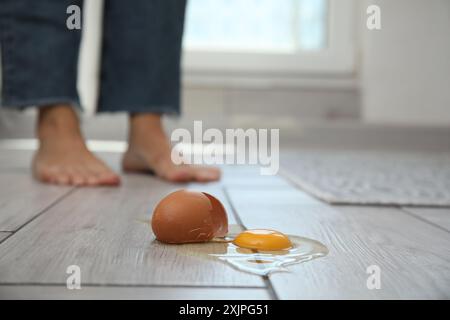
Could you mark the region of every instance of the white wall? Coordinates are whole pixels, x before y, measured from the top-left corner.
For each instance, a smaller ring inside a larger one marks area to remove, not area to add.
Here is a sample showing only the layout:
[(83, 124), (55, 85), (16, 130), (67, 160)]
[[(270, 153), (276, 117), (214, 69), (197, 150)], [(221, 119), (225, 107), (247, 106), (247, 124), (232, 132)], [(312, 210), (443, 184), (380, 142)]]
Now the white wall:
[(362, 25), (363, 30), (362, 37), (362, 83), (363, 117), (365, 121), (377, 123), (392, 123), (430, 125), (450, 125), (450, 0), (365, 0), (366, 5), (361, 7), (364, 15), (368, 4), (375, 4), (381, 7), (382, 30), (369, 31)]

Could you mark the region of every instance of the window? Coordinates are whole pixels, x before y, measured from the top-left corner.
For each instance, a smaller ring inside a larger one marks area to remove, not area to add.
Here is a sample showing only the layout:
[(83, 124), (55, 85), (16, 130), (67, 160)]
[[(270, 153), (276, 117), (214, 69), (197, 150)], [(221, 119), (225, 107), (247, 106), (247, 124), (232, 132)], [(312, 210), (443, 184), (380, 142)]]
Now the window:
[(326, 46), (327, 0), (190, 0), (187, 12), (187, 21), (185, 37), (185, 47), (189, 50), (244, 51), (277, 52), (293, 52), (299, 50), (317, 50), (322, 49)]
[(184, 66), (187, 71), (196, 72), (221, 73), (288, 74), (352, 72), (354, 55), (351, 23), (354, 0), (188, 0), (184, 41)]

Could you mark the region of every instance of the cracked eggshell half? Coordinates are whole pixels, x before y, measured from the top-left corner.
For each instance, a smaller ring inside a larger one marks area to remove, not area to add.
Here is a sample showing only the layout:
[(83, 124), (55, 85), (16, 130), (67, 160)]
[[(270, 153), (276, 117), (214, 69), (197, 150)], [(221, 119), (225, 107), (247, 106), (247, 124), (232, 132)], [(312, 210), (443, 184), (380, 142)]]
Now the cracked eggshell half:
[(184, 190), (179, 190), (168, 195), (159, 202), (153, 213), (151, 224), (152, 229), (157, 239), (162, 242), (176, 244), (184, 243), (205, 242), (217, 237), (224, 237), (228, 232), (228, 221), (226, 212), (223, 206), (219, 200), (211, 195), (203, 192)]

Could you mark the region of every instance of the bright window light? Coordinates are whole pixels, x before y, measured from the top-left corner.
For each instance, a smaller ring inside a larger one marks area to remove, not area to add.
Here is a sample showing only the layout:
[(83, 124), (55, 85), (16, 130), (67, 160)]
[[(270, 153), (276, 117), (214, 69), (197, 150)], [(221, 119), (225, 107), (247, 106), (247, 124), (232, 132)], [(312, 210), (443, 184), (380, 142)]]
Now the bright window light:
[(243, 52), (292, 52), (316, 50), (321, 50), (327, 48), (328, 10), (328, 0), (189, 0), (187, 11), (184, 41), (184, 47), (189, 50)]

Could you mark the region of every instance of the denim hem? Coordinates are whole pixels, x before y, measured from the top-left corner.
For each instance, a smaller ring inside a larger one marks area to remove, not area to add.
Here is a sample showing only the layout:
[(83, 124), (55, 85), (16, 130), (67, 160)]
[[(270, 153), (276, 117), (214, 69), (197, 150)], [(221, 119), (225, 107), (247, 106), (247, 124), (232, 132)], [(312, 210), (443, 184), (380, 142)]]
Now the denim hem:
[(23, 100), (19, 100), (9, 99), (5, 101), (2, 101), (1, 106), (2, 108), (19, 109), (23, 110), (24, 109), (32, 107), (38, 108), (47, 106), (51, 105), (60, 104), (66, 103), (72, 105), (75, 109), (83, 110), (80, 103), (78, 99), (76, 99), (69, 97), (52, 97), (50, 98), (28, 99)]
[(138, 113), (153, 113), (160, 114), (177, 115), (177, 116), (181, 114), (180, 110), (174, 108), (170, 106), (154, 106), (150, 107), (128, 107), (108, 108), (104, 107), (98, 108), (96, 112), (99, 113), (113, 113), (117, 112)]

